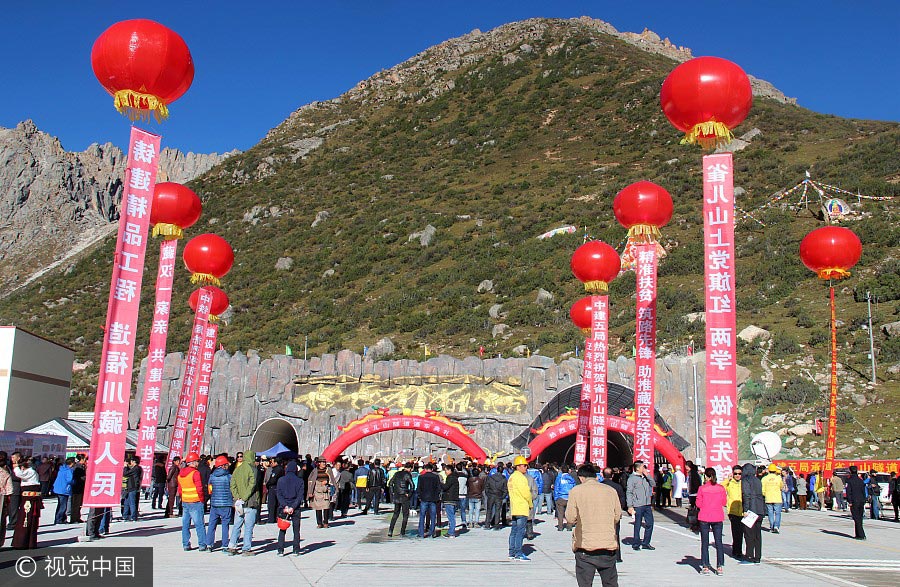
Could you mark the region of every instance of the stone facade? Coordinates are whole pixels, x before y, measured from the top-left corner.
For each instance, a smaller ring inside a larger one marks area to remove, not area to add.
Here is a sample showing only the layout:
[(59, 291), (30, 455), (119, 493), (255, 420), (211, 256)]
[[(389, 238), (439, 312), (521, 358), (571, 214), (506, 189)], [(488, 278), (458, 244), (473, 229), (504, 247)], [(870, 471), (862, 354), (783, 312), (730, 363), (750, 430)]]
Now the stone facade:
[[(443, 409), (443, 414), (475, 430), (474, 439), (489, 453), (508, 454), (512, 449), (509, 442), (532, 422), (545, 403), (561, 391), (581, 381), (582, 360), (569, 358), (558, 363), (546, 356), (481, 359), (473, 356), (461, 359), (443, 355), (421, 362), (413, 360), (374, 361), (348, 350), (305, 360), (283, 355), (264, 358), (252, 350), (247, 353), (216, 352), (210, 394), (205, 450), (213, 453), (248, 449), (258, 425), (270, 418), (280, 417), (297, 427), (301, 453), (319, 454), (341, 432), (336, 428), (371, 411), (372, 405), (391, 408), (395, 414), (402, 409)], [(703, 391), (704, 355), (700, 352), (692, 357), (668, 357), (657, 360), (657, 409), (670, 426), (692, 444), (685, 456), (694, 457), (694, 368), (695, 364), (701, 415), (705, 399)], [(347, 454), (383, 455), (441, 453), (454, 448), (438, 437), (408, 430), (396, 430), (368, 437), (348, 449)], [(183, 353), (168, 354), (165, 365), (159, 427), (159, 442), (169, 444), (182, 377)], [(634, 359), (619, 357), (609, 363), (609, 380), (630, 387), (634, 384)], [(130, 426), (135, 427), (139, 419), (146, 358), (141, 365), (140, 385), (130, 411)], [(700, 435), (702, 454), (705, 423), (701, 418)], [(747, 369), (739, 368), (741, 382), (748, 376)]]

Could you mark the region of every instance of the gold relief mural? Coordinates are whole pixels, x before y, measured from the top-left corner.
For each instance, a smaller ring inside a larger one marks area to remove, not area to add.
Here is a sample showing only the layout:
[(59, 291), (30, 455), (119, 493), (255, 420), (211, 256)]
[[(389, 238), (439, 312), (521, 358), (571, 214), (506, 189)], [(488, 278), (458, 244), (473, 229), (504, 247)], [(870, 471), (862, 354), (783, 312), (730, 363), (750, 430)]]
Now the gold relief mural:
[(313, 411), (332, 409), (366, 409), (373, 406), (386, 407), (398, 412), (405, 409), (421, 412), (425, 410), (437, 410), (449, 413), (467, 413), (474, 412), (504, 414), (517, 414), (525, 411), (527, 402), (525, 392), (513, 386), (472, 376), (450, 377), (420, 377), (403, 380), (381, 381), (369, 376), (361, 381), (344, 377), (322, 377), (294, 383), (293, 401), (307, 406)]

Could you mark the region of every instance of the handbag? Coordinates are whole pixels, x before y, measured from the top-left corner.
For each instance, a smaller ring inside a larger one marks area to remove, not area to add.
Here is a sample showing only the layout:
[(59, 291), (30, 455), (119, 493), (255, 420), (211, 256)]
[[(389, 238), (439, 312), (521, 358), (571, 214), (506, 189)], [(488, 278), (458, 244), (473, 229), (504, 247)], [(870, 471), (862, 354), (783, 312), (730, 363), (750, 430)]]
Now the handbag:
[(288, 530), (291, 526), (291, 520), (283, 518), (279, 516), (277, 519), (277, 526), (280, 530), (284, 531)]
[(699, 512), (699, 508), (695, 506), (688, 507), (687, 516), (687, 522), (691, 527), (698, 525), (699, 519), (698, 520)]

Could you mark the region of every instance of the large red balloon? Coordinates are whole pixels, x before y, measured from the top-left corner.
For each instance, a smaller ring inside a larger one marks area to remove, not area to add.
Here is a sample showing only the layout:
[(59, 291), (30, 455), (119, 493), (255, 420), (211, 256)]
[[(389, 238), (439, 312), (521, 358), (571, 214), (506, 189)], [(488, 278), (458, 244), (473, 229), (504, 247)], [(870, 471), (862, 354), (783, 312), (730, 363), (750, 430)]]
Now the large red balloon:
[(103, 32), (93, 45), (91, 56), (93, 70), (99, 82), (113, 96), (116, 109), (134, 119), (154, 116), (158, 119), (168, 117), (168, 105), (182, 96), (191, 85), (194, 75), (194, 64), (186, 43), (177, 33), (154, 21), (143, 19), (120, 21)]
[(662, 85), (660, 100), (664, 114), (676, 128), (687, 134), (681, 143), (698, 143), (707, 148), (717, 146), (733, 139), (731, 131), (746, 118), (752, 105), (752, 92), (749, 79), (745, 72), (733, 62), (715, 57), (699, 57), (680, 64), (672, 71)]
[(571, 268), (575, 277), (584, 283), (586, 291), (593, 293), (599, 293), (608, 291), (608, 283), (616, 277), (620, 270), (620, 258), (614, 248), (604, 242), (595, 240), (587, 242), (578, 248), (574, 253), (571, 260)]
[(234, 254), (230, 245), (220, 236), (210, 233), (206, 233), (193, 238), (186, 244), (183, 254), (184, 264), (192, 274), (191, 283), (211, 283), (219, 286), (219, 279), (229, 272), (233, 264)]
[(849, 269), (853, 267), (860, 259), (862, 252), (862, 245), (857, 235), (847, 228), (835, 226), (827, 226), (812, 231), (803, 239), (800, 245), (800, 257), (805, 266), (816, 273), (820, 279), (842, 279), (850, 275)]
[(155, 184), (150, 216), (150, 223), (153, 227), (153, 236), (161, 234), (171, 238), (181, 238), (184, 229), (194, 225), (199, 218), (202, 211), (202, 207), (200, 199), (195, 192), (183, 185), (172, 182), (164, 182)]
[(670, 194), (662, 187), (650, 181), (641, 181), (632, 184), (620, 191), (615, 198), (613, 204), (614, 214), (619, 223), (629, 230), (629, 234), (653, 234), (658, 237), (660, 228), (668, 223), (672, 216), (673, 210), (673, 203)]
[(590, 334), (592, 325), (592, 301), (590, 296), (586, 296), (573, 304), (570, 310), (570, 317), (573, 323), (586, 334)]
[[(211, 290), (213, 296), (210, 311), (210, 316), (218, 316), (228, 309), (230, 302), (224, 291), (217, 287), (210, 285), (206, 285), (205, 288)], [(200, 289), (196, 289), (190, 296), (188, 302), (191, 309), (196, 312), (200, 294)]]

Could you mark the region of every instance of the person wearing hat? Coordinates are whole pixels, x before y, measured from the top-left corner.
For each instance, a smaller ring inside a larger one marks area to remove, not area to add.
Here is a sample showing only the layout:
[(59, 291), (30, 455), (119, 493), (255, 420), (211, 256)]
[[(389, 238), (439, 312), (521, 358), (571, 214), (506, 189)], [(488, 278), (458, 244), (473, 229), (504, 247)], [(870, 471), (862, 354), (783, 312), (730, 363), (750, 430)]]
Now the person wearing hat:
[(511, 530), (509, 540), (509, 552), (508, 556), (510, 560), (525, 561), (531, 561), (522, 551), (528, 517), (533, 504), (531, 489), (526, 474), (528, 467), (528, 462), (526, 458), (520, 455), (514, 459), (513, 464), (515, 471), (510, 475), (507, 485), (509, 494), (511, 521)]
[(222, 552), (227, 554), (229, 546), (229, 529), (232, 519), (233, 496), (230, 488), (232, 475), (227, 472), (231, 464), (229, 458), (224, 455), (219, 455), (214, 462), (214, 468), (210, 476), (208, 487), (210, 498), (210, 506), (209, 519), (207, 527), (207, 537), (208, 551), (211, 552), (214, 548), (216, 528), (221, 521), (222, 527), (222, 538), (221, 542)]
[(178, 475), (178, 494), (181, 498), (183, 510), (182, 523), (182, 543), (185, 551), (191, 550), (190, 541), (190, 528), (192, 521), (197, 532), (199, 549), (201, 552), (207, 550), (204, 516), (204, 500), (205, 494), (200, 473), (197, 468), (200, 458), (197, 453), (189, 453), (185, 459), (185, 463)]
[(774, 464), (769, 464), (767, 474), (761, 479), (763, 495), (765, 500), (767, 515), (770, 527), (770, 531), (775, 534), (778, 534), (780, 529), (782, 509), (782, 489), (783, 481), (778, 467)]

